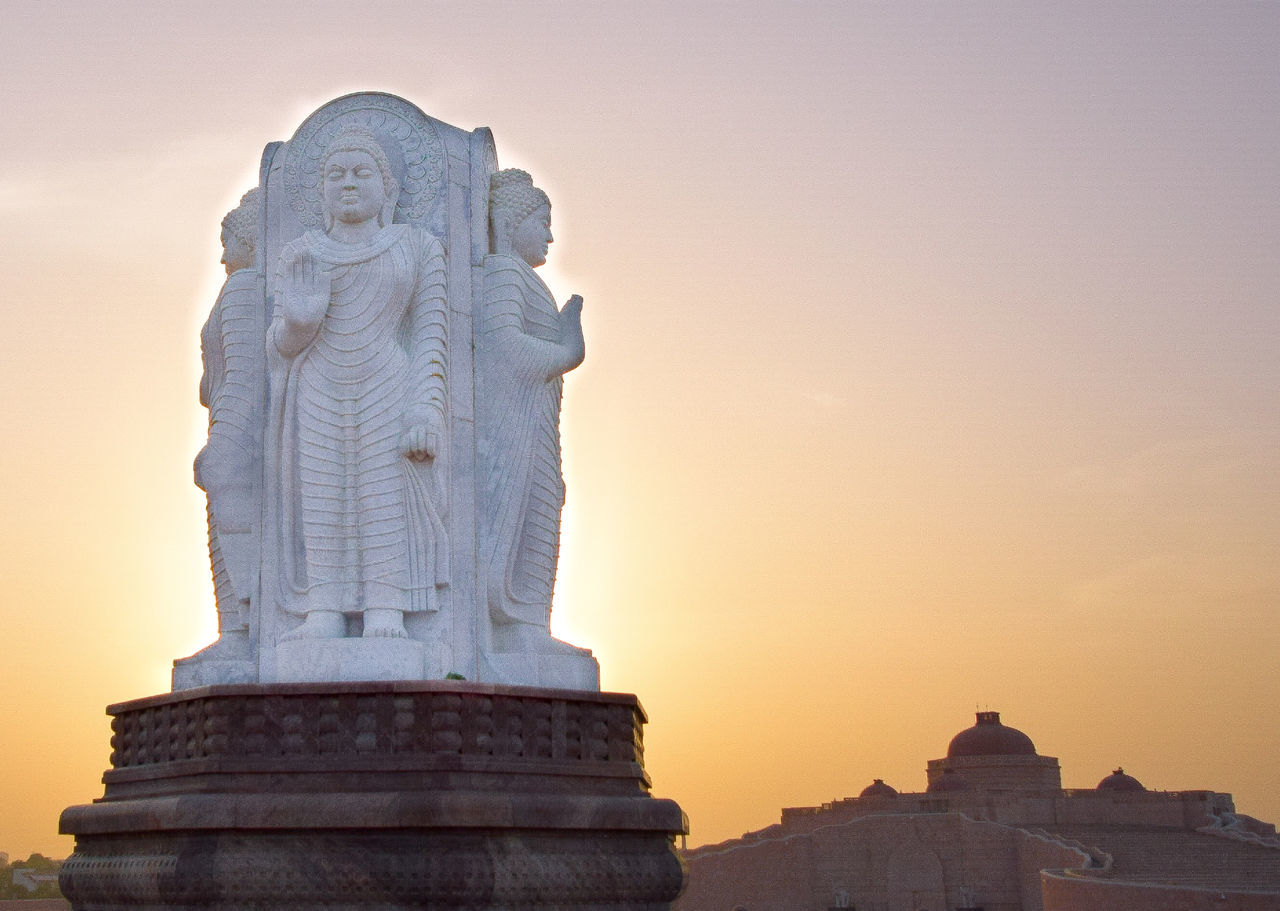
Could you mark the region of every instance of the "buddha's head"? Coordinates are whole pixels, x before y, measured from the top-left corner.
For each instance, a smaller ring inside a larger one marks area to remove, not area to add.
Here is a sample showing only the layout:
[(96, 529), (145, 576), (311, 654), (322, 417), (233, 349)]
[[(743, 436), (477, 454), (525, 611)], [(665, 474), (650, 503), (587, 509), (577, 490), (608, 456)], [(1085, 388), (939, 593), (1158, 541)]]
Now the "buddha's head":
[(221, 224), (221, 243), (223, 247), (223, 255), (221, 261), (228, 275), (238, 270), (252, 268), (256, 263), (256, 250), (258, 230), (258, 208), (259, 190), (255, 188), (247, 192), (242, 198), (239, 205), (225, 216)]
[(523, 170), (511, 168), (492, 174), (490, 190), (490, 227), (492, 234), (494, 252), (514, 255), (535, 268), (546, 262), (548, 247), (554, 240), (550, 226), (550, 201), (545, 192), (534, 186), (530, 175)]
[(372, 131), (360, 125), (350, 125), (339, 130), (326, 150), (321, 163), (322, 191), (325, 207), (327, 229), (331, 229), (337, 220), (349, 224), (360, 224), (375, 219), (380, 227), (392, 223), (399, 189), (386, 154)]

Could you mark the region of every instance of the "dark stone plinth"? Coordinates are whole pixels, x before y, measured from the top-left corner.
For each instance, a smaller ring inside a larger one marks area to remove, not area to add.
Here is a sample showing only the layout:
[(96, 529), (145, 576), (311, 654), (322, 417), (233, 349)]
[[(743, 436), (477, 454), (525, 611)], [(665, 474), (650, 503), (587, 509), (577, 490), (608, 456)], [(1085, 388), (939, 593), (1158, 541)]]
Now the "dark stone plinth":
[(77, 911), (200, 909), (588, 909), (608, 911), (667, 909), (682, 888), (683, 867), (672, 842), (688, 826), (677, 804), (651, 797), (642, 752), (643, 711), (634, 696), (447, 682), (208, 686), (111, 706), (113, 749), (103, 799), (63, 811), (61, 832), (76, 835), (76, 849), (61, 870), (60, 886)]

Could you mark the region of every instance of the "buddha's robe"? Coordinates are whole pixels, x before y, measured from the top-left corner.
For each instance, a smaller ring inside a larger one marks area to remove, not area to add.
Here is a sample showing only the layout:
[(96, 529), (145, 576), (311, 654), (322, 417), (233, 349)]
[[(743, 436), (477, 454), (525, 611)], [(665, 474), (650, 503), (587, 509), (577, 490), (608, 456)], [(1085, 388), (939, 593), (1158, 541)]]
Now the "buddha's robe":
[(487, 575), (486, 588), (491, 617), (498, 623), (523, 622), (547, 628), (558, 558), (561, 514), (566, 493), (562, 477), (559, 426), (564, 373), (579, 362), (560, 341), (558, 311), (548, 288), (525, 261), (506, 255), (489, 255), (484, 261), (484, 295), (476, 333), (478, 467), (482, 486), (480, 561)]
[[(292, 243), (306, 250), (332, 277), (329, 307), (312, 341), (290, 360), (275, 352), (288, 366), (273, 374), (273, 438), (276, 442), (275, 481), (279, 494), (283, 607), (294, 614), (320, 610), (354, 613), (375, 608), (406, 611), (438, 609), (438, 590), (447, 585), (447, 542), (442, 516), (445, 506), (440, 475), (445, 447), (447, 325), (444, 255), (440, 241), (417, 227), (399, 224), (382, 229), (368, 244), (346, 245), (313, 230)], [(402, 436), (406, 428), (425, 423), (437, 436), (436, 458), (418, 464), (402, 453)], [(280, 262), (289, 262), (294, 252), (286, 247)]]
[(261, 314), (264, 293), (259, 270), (241, 269), (229, 275), (201, 332), (202, 374), (199, 399), (209, 412), (209, 439), (196, 460), (196, 484), (208, 493), (207, 506), (210, 554), (220, 631), (243, 628), (248, 620), (244, 613), (257, 581), (257, 557), (254, 532), (259, 509), (262, 448), (261, 423), (265, 361), (261, 343)]

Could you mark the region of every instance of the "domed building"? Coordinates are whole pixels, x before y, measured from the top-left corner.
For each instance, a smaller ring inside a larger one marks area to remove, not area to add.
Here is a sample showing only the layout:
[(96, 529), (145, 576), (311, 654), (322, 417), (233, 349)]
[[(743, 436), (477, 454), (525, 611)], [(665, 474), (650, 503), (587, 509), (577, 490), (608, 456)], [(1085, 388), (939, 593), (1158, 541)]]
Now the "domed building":
[(901, 792), (877, 778), (857, 795), (814, 807), (784, 808), (779, 822), (730, 841), (685, 851), (689, 884), (673, 911), (770, 911), (843, 908), (866, 911), (1207, 911), (1280, 911), (1280, 841), (1273, 826), (1236, 812), (1230, 794), (1212, 791), (1152, 791), (1119, 767), (1092, 788), (1063, 789), (1058, 759), (1040, 755), (1030, 736), (1001, 722), (999, 713), (986, 711), (951, 739), (944, 758), (927, 761), (925, 791)]
[(1126, 774), (1122, 768), (1117, 768), (1112, 774), (1101, 780), (1097, 786), (1097, 790), (1124, 791), (1130, 792), (1145, 791), (1145, 787), (1135, 778)]
[(1061, 788), (1060, 768), (1057, 758), (1038, 755), (1033, 740), (1022, 731), (1002, 725), (998, 711), (980, 711), (974, 725), (956, 734), (949, 743), (946, 758), (929, 761), (927, 772), (930, 787), (948, 773), (959, 774), (970, 787), (991, 790)]
[(860, 798), (886, 798), (891, 799), (898, 797), (898, 791), (891, 786), (886, 784), (882, 779), (876, 778), (873, 783), (862, 790), (859, 795)]
[(1001, 724), (998, 712), (978, 711), (975, 725), (955, 735), (948, 746), (947, 758), (982, 756), (999, 756), (1036, 755), (1036, 749), (1030, 737), (1018, 730)]

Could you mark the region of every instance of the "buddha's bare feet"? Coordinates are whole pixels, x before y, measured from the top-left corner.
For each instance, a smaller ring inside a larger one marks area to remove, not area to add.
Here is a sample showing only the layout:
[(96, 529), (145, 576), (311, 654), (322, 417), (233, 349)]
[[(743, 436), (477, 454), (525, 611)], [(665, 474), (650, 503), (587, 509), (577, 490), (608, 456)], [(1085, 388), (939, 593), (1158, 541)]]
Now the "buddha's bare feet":
[(406, 638), (407, 634), (403, 621), (403, 611), (388, 609), (369, 609), (364, 612), (364, 626), (363, 637), (368, 638)]
[(346, 623), (345, 618), (340, 612), (332, 611), (312, 611), (307, 614), (303, 624), (285, 633), (280, 637), (280, 641), (285, 641), (301, 639), (319, 639), (342, 638), (346, 631)]

